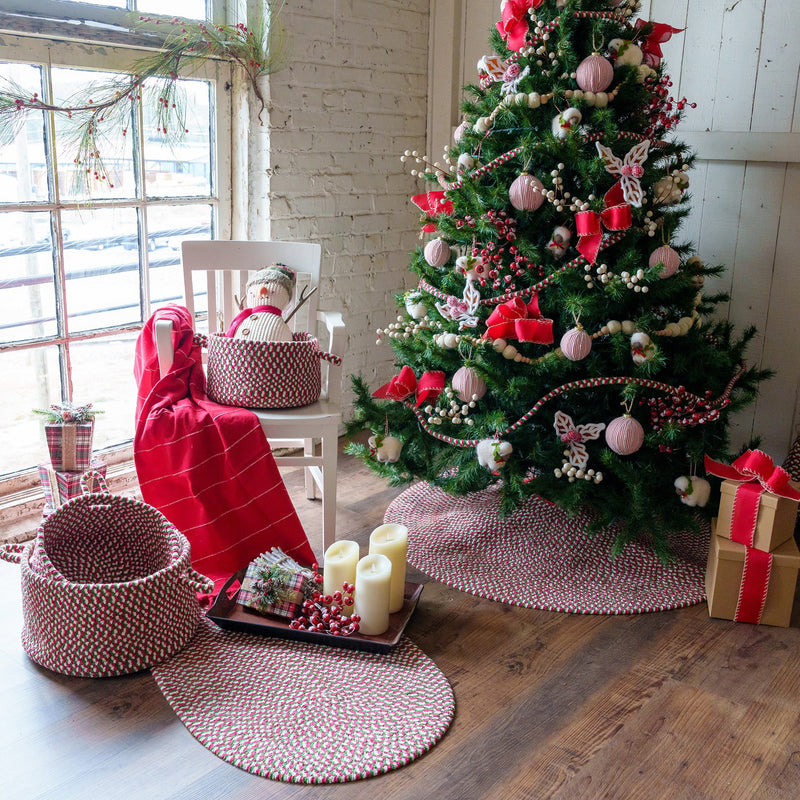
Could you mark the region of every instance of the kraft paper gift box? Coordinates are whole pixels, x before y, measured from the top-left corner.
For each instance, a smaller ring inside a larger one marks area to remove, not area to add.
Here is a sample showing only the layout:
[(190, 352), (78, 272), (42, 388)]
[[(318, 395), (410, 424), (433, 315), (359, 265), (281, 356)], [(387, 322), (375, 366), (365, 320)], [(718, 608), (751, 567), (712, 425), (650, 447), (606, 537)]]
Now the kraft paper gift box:
[[(40, 479), (44, 490), (46, 504), (45, 513), (50, 512), (72, 498), (82, 494), (80, 483), (85, 471), (61, 471), (55, 470), (49, 465), (38, 465)], [(89, 467), (105, 477), (107, 465), (103, 460), (93, 459)], [(90, 488), (94, 488), (90, 479)]]
[[(772, 551), (792, 538), (797, 520), (798, 510), (798, 501), (783, 497), (764, 491), (759, 498), (757, 519), (751, 546), (759, 550)], [(717, 535), (730, 539), (734, 538), (731, 533), (735, 499), (737, 490), (745, 484), (731, 480), (724, 480), (720, 487), (720, 502), (717, 526)], [(800, 483), (790, 482), (791, 488), (800, 489)]]
[(792, 538), (770, 553), (755, 549), (714, 534), (713, 525), (706, 575), (706, 587), (709, 615), (716, 618), (786, 627), (790, 624), (800, 560), (800, 551)]
[(55, 423), (49, 423), (45, 425), (45, 433), (52, 466), (54, 470), (71, 472), (84, 471), (89, 468), (92, 457), (92, 450), (94, 421), (69, 424)]

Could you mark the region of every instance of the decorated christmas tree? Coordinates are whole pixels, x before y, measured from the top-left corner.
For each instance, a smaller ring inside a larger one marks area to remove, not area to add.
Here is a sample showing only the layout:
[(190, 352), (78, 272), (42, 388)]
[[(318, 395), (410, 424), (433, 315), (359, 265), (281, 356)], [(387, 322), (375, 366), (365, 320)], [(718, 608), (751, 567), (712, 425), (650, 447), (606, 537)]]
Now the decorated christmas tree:
[(636, 18), (637, 0), (504, 0), (489, 54), (478, 63), (479, 84), (465, 87), (464, 116), (441, 163), (406, 152), (427, 190), (411, 199), (420, 208), (423, 243), (411, 256), (419, 287), (397, 298), (402, 313), (378, 335), (394, 349), (398, 373), (383, 387), (370, 387), (355, 377), (356, 411), (349, 432), (371, 428), (370, 446), (352, 443), (349, 448), (395, 485), (420, 478), (462, 496), (499, 482), (503, 510), (508, 514), (534, 493), (572, 512), (590, 506), (596, 528), (616, 523), (618, 549), (637, 535), (648, 537), (659, 554), (668, 552), (668, 532), (698, 526), (696, 510), (706, 504), (709, 486), (701, 474), (704, 455), (728, 458), (728, 415), (751, 401), (766, 372), (745, 365), (744, 351), (755, 330), (736, 335), (729, 324), (710, 317), (723, 294), (703, 294), (704, 277), (721, 273), (723, 267), (705, 266), (679, 232), (689, 207), (688, 173), (694, 157), (673, 133), (689, 102), (672, 96), (659, 45), (680, 31), (667, 25)]

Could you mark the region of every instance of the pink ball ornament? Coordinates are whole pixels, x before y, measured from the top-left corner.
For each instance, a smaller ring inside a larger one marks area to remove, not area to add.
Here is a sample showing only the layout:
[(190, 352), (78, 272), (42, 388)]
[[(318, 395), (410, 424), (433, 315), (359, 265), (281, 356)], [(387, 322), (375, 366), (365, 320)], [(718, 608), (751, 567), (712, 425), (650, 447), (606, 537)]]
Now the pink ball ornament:
[(544, 201), (544, 185), (536, 178), (526, 173), (523, 173), (513, 181), (509, 189), (509, 198), (512, 206), (518, 210), (532, 211), (538, 209)]
[(677, 252), (668, 245), (663, 245), (655, 250), (650, 256), (648, 264), (651, 267), (657, 266), (660, 262), (663, 266), (659, 278), (667, 278), (673, 275), (677, 272), (680, 265), (680, 258)]
[(632, 454), (640, 449), (644, 440), (644, 431), (639, 421), (626, 414), (611, 421), (605, 431), (605, 440), (609, 447), (616, 453), (623, 456)]
[(458, 143), (466, 131), (470, 129), (470, 124), (465, 120), (460, 123), (455, 129), (453, 133), (453, 139), (455, 143)]
[(451, 251), (449, 245), (443, 240), (437, 237), (428, 242), (424, 249), (424, 256), (427, 263), (433, 267), (441, 267), (447, 264), (451, 255)]
[(454, 373), (452, 380), (452, 387), (459, 399), (463, 402), (469, 402), (475, 398), (479, 399), (485, 395), (487, 391), (487, 387), (484, 381), (473, 368), (463, 366)]
[(563, 334), (560, 343), (560, 348), (565, 357), (571, 361), (580, 361), (588, 355), (592, 346), (592, 339), (579, 325)]
[(580, 89), (597, 93), (605, 91), (613, 81), (614, 71), (612, 64), (598, 53), (592, 53), (579, 64), (576, 73), (576, 80)]

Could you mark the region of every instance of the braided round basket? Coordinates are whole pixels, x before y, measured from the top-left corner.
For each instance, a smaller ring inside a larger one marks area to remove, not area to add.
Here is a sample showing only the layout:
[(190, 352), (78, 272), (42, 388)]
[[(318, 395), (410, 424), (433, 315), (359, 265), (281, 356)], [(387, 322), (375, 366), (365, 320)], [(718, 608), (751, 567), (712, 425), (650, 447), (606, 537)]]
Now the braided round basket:
[(53, 671), (72, 676), (101, 677), (133, 673), (163, 661), (184, 647), (194, 634), (202, 614), (195, 592), (212, 592), (213, 582), (191, 569), (189, 541), (157, 509), (134, 499), (109, 494), (100, 476), (101, 492), (87, 493), (68, 501), (43, 521), (35, 540), (27, 545), (5, 545), (0, 552), (0, 558), (20, 564), (23, 616), (22, 645), (32, 660)]
[(298, 407), (314, 403), (319, 399), (321, 391), (320, 359), (341, 363), (340, 357), (320, 350), (317, 339), (308, 333), (295, 333), (293, 341), (255, 341), (230, 338), (218, 332), (208, 335), (207, 390), (209, 398), (217, 403), (252, 408), (278, 409)]

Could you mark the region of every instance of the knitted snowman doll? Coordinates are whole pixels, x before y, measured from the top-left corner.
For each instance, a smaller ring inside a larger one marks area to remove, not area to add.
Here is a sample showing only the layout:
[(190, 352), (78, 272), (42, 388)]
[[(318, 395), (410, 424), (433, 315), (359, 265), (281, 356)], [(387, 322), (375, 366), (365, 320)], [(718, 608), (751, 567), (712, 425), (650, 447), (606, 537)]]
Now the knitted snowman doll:
[(274, 264), (256, 272), (246, 286), (246, 307), (235, 317), (225, 335), (237, 339), (257, 341), (293, 341), (292, 331), (284, 321), (282, 315), (294, 293), (296, 277), (292, 270), (281, 264)]

